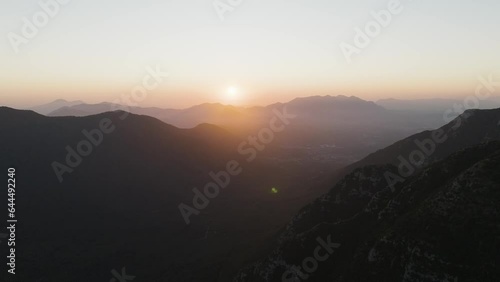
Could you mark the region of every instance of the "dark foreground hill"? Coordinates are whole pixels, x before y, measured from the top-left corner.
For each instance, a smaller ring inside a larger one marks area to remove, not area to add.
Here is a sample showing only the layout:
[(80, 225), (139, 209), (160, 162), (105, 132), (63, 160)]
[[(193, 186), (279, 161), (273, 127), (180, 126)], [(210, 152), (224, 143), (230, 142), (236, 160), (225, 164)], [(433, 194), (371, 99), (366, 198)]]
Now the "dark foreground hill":
[[(17, 191), (16, 198), (16, 211), (19, 221), (17, 230), (18, 250), (17, 257), (18, 281), (109, 281), (112, 277), (109, 271), (126, 266), (133, 274), (145, 277), (139, 270), (147, 272), (157, 278), (163, 275), (159, 266), (169, 267), (188, 244), (190, 235), (195, 237), (206, 229), (205, 223), (193, 220), (193, 225), (186, 226), (177, 206), (191, 197), (192, 189), (206, 182), (209, 171), (225, 166), (225, 161), (231, 159), (236, 142), (230, 135), (219, 129), (206, 130), (205, 126), (189, 130), (181, 130), (150, 117), (130, 115), (123, 119), (125, 112), (106, 113), (82, 118), (50, 118), (28, 111), (21, 111), (0, 107), (0, 167), (6, 174), (9, 167), (16, 168)], [(59, 163), (60, 177), (54, 171), (54, 162)], [(6, 203), (7, 191), (0, 198)], [(7, 273), (3, 270), (0, 277)]]
[[(111, 281), (113, 268), (119, 271), (124, 267), (140, 281), (229, 281), (244, 262), (257, 256), (259, 247), (271, 237), (299, 208), (319, 195), (314, 189), (303, 189), (302, 182), (314, 183), (311, 177), (316, 168), (305, 164), (288, 164), (267, 159), (259, 155), (251, 162), (247, 162), (247, 155), (239, 155), (236, 150), (242, 141), (217, 126), (203, 124), (191, 129), (179, 129), (147, 116), (140, 116), (118, 111), (83, 117), (47, 117), (28, 111), (0, 108), (0, 166), (3, 182), (7, 183), (7, 168), (16, 168), (16, 213), (19, 221), (16, 232), (17, 240), (17, 281), (66, 282)], [(231, 178), (229, 184), (197, 214), (191, 216), (187, 225), (179, 209), (181, 202), (193, 206), (194, 188), (203, 191), (206, 184), (214, 181), (209, 172), (217, 173), (226, 170), (229, 161), (238, 161), (242, 170), (241, 174)], [(7, 189), (0, 197), (7, 209)], [(7, 254), (7, 244), (0, 244), (1, 254)], [(8, 281), (6, 271), (1, 271), (0, 281)], [(6, 256), (1, 255), (0, 264), (6, 265)], [(54, 169), (55, 162), (60, 173), (59, 178)], [(280, 193), (272, 193), (272, 188), (276, 188)], [(7, 220), (5, 212), (2, 222)]]
[[(457, 120), (442, 129), (449, 134), (448, 142), (442, 143), (414, 173), (402, 177), (396, 165), (399, 155), (406, 156), (417, 148), (412, 140), (428, 138), (431, 132), (425, 132), (399, 142), (367, 158), (369, 165), (364, 165), (365, 160), (351, 167), (349, 173), (337, 183), (331, 191), (304, 208), (275, 239), (275, 247), (267, 257), (241, 271), (234, 281), (320, 281), (402, 281), (406, 282), (429, 281), (435, 282), (450, 281), (498, 281), (500, 277), (500, 224), (500, 144), (498, 130), (499, 110), (472, 111), (462, 119), (463, 125), (452, 129)], [(396, 184), (392, 183), (389, 176), (399, 178)]]
[[(435, 163), (397, 187), (394, 192), (388, 187), (384, 174), (388, 171), (395, 173), (397, 169), (392, 166), (368, 166), (356, 170), (339, 182), (332, 191), (305, 208), (296, 216), (279, 237), (278, 246), (266, 259), (240, 273), (236, 281), (303, 281), (298, 277), (307, 277), (307, 281), (402, 281), (406, 282), (427, 281), (463, 281), (492, 282), (500, 279), (500, 257), (498, 251), (500, 246), (500, 142), (496, 141), (484, 145), (459, 152), (440, 162)], [(331, 253), (319, 243), (318, 239), (330, 243)], [(319, 260), (314, 254), (318, 246), (322, 247)]]

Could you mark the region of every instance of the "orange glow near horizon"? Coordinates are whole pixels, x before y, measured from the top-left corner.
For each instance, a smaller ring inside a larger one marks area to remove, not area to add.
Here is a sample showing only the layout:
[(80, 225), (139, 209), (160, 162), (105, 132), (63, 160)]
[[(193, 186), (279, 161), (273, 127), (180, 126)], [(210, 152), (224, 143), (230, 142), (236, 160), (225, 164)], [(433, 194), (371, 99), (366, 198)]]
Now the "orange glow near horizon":
[[(371, 19), (370, 12), (386, 7), (367, 0), (356, 3), (335, 0), (314, 2), (303, 1), (258, 3), (243, 6), (223, 23), (209, 5), (196, 5), (180, 1), (157, 1), (145, 3), (127, 0), (105, 5), (100, 1), (91, 0), (65, 6), (58, 15), (16, 54), (7, 39), (0, 43), (0, 104), (22, 108), (47, 103), (57, 99), (81, 100), (87, 103), (111, 102), (141, 84), (148, 66), (158, 66), (172, 75), (166, 81), (148, 93), (147, 97), (138, 107), (184, 108), (203, 103), (218, 103), (245, 106), (265, 105), (277, 102), (286, 102), (298, 97), (321, 95), (346, 95), (372, 101), (382, 99), (461, 98), (474, 93), (478, 75), (494, 74), (500, 64), (500, 38), (488, 35), (493, 26), (500, 26), (500, 19), (495, 13), (500, 7), (500, 2), (496, 1), (458, 3), (450, 0), (444, 0), (437, 3), (413, 2), (407, 3), (403, 12), (386, 28), (349, 64), (339, 46), (340, 42), (353, 42), (355, 27), (363, 26)], [(6, 4), (6, 16), (1, 18), (0, 33), (21, 32), (20, 19), (29, 15), (25, 4), (13, 2)], [(476, 20), (463, 21), (464, 17), (479, 16)], [(478, 11), (473, 16), (469, 11)]]

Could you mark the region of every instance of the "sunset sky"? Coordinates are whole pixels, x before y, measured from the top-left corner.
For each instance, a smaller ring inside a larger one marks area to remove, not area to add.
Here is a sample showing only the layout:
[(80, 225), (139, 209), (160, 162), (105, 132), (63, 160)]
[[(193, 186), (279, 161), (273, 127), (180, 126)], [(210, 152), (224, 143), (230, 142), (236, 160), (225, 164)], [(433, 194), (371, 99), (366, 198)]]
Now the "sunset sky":
[(405, 99), (440, 97), (461, 97), (474, 93), (478, 74), (499, 76), (500, 56), (499, 16), (500, 2), (496, 0), (435, 1), (401, 0), (402, 10), (372, 41), (349, 65), (339, 46), (342, 41), (352, 45), (356, 27), (362, 28), (373, 19), (370, 12), (388, 8), (388, 0), (244, 0), (221, 20), (213, 6), (212, 0), (94, 0), (70, 0), (28, 43), (19, 45), (19, 52), (15, 53), (9, 40), (9, 33), (22, 34), (23, 17), (30, 19), (41, 9), (37, 1), (17, 1), (0, 2), (0, 32), (3, 36), (0, 42), (0, 104), (16, 107), (27, 107), (48, 102), (60, 98), (94, 103), (114, 100), (140, 83), (146, 74), (146, 67), (158, 65), (171, 76), (147, 97), (142, 106), (178, 108), (206, 102), (234, 103), (244, 105), (260, 105), (278, 101), (286, 101), (298, 96), (321, 95), (352, 95), (369, 100), (393, 97)]

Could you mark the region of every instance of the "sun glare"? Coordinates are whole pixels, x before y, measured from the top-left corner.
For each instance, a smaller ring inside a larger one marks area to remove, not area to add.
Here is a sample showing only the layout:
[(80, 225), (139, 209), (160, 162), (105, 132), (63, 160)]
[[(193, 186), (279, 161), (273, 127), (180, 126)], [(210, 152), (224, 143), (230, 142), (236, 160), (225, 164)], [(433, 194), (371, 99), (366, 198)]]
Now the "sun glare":
[(224, 102), (230, 104), (237, 104), (241, 102), (242, 98), (242, 94), (240, 90), (236, 87), (234, 86), (230, 86), (226, 89), (224, 97)]

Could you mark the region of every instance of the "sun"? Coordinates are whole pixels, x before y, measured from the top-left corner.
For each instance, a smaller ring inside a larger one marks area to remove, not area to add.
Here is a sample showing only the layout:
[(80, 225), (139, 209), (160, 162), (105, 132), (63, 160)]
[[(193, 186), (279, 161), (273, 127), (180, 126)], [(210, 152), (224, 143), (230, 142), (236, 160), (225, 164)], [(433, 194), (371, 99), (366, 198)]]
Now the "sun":
[(237, 104), (241, 102), (242, 98), (242, 94), (240, 90), (240, 89), (235, 86), (228, 86), (225, 92), (224, 98), (224, 102), (231, 104)]
[(235, 96), (238, 94), (238, 89), (236, 87), (232, 86), (230, 86), (229, 88), (228, 86), (227, 93), (228, 95)]

